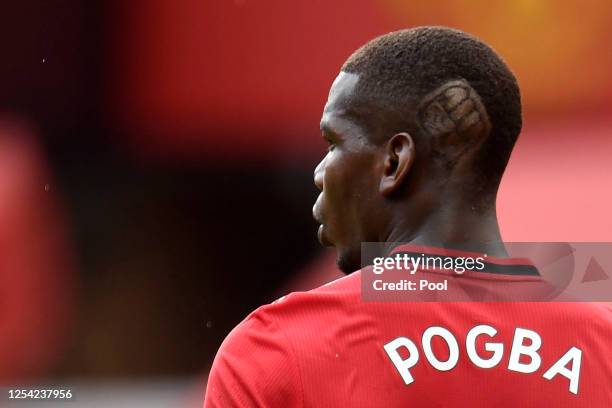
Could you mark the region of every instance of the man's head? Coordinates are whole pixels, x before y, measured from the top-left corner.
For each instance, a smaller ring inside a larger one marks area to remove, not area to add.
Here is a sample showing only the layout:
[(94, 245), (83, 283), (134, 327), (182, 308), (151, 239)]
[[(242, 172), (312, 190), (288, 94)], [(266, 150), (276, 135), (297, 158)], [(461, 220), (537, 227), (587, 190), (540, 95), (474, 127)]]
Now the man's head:
[[(361, 241), (384, 242), (400, 227), (404, 239), (417, 237), (432, 213), (443, 211), (458, 200), (469, 201), (472, 207), (484, 211), (494, 205), (495, 194), (512, 149), (521, 128), (521, 110), (519, 90), (514, 76), (496, 53), (481, 41), (460, 31), (439, 27), (421, 27), (392, 33), (374, 39), (355, 52), (345, 63), (331, 88), (321, 121), (322, 134), (330, 142), (330, 150), (315, 170), (315, 184), (322, 191), (313, 210), (315, 216), (321, 223), (319, 238), (323, 244), (336, 246), (338, 253), (338, 264), (346, 272), (359, 268)], [(454, 192), (459, 188), (462, 194), (444, 195), (452, 188)]]

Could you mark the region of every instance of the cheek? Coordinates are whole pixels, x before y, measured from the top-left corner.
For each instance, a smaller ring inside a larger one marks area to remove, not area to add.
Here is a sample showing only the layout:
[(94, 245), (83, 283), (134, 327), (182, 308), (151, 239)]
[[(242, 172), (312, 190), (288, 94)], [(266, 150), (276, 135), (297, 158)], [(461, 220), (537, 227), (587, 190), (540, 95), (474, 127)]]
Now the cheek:
[(371, 172), (371, 167), (372, 163), (366, 157), (362, 157), (358, 155), (339, 155), (331, 157), (326, 167), (324, 182), (326, 200), (330, 206), (339, 214), (336, 215), (342, 218), (360, 216), (360, 210), (371, 197), (373, 190), (373, 178)]
[(351, 187), (350, 180), (351, 175), (347, 165), (351, 163), (341, 159), (343, 157), (339, 155), (331, 155), (327, 162), (323, 179), (325, 196), (329, 204), (336, 206), (347, 205), (346, 201), (350, 194)]

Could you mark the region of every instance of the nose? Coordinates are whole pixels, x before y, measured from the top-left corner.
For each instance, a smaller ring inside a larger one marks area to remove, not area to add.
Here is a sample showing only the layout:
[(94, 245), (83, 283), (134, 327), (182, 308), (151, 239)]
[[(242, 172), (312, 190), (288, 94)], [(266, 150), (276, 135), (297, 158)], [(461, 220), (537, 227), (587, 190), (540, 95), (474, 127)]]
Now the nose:
[(325, 166), (325, 162), (326, 158), (323, 158), (319, 164), (316, 167), (314, 171), (313, 177), (314, 179), (314, 183), (317, 188), (322, 191), (323, 189), (323, 179)]

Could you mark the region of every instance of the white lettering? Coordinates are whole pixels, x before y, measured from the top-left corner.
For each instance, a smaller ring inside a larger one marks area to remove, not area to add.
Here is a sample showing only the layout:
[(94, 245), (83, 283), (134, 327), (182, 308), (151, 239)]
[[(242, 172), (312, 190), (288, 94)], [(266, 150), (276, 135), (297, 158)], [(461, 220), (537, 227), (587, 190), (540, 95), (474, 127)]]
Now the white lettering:
[[(432, 367), (440, 371), (450, 371), (458, 364), (459, 356), (459, 346), (455, 337), (448, 329), (437, 326), (431, 326), (424, 331), (421, 340), (422, 349), (427, 360)], [(507, 369), (512, 371), (529, 374), (534, 373), (540, 369), (542, 361), (539, 351), (542, 345), (542, 338), (536, 331), (516, 327), (514, 334)], [(484, 342), (484, 349), (493, 354), (488, 358), (483, 358), (479, 353), (476, 345), (480, 336), (485, 335), (492, 339), (498, 333), (497, 329), (489, 325), (482, 324), (475, 326), (468, 331), (465, 340), (465, 345), (468, 357), (475, 366), (485, 369), (492, 368), (500, 364), (507, 346), (503, 343), (490, 341)], [(384, 345), (384, 349), (406, 385), (412, 384), (415, 380), (410, 370), (419, 362), (419, 351), (413, 341), (405, 337), (399, 337)], [(582, 355), (582, 350), (572, 346), (557, 362), (544, 372), (543, 377), (550, 381), (559, 374), (569, 380), (569, 391), (577, 396), (579, 387)], [(441, 361), (434, 353), (432, 346), (432, 341), (435, 336), (441, 337), (449, 349), (449, 358), (445, 361)]]
[[(542, 343), (541, 338), (538, 333), (530, 330), (520, 328), (516, 328), (511, 351), (508, 368), (510, 370), (523, 373), (533, 373), (539, 369), (541, 362), (541, 356), (537, 353)], [(531, 360), (530, 362), (526, 364), (520, 362), (521, 355), (529, 356)], [(531, 341), (531, 345), (524, 345), (524, 339), (528, 337)]]
[(503, 356), (504, 346), (502, 343), (485, 343), (485, 351), (493, 352), (493, 356), (488, 359), (484, 359), (479, 356), (476, 351), (476, 341), (478, 336), (486, 334), (491, 338), (497, 334), (497, 329), (487, 325), (479, 325), (471, 329), (466, 336), (466, 348), (468, 356), (475, 365), (481, 368), (491, 368), (499, 364)]
[[(578, 388), (580, 376), (580, 371), (582, 351), (576, 347), (572, 347), (551, 367), (544, 373), (543, 377), (550, 380), (558, 374), (562, 375), (570, 380), (569, 390), (574, 394), (578, 394)], [(572, 360), (572, 369), (568, 370), (566, 366)]]
[[(424, 331), (422, 338), (422, 344), (425, 355), (430, 364), (435, 368), (441, 371), (448, 371), (455, 367), (458, 361), (459, 355), (459, 350), (457, 341), (450, 331), (441, 327), (433, 326)], [(437, 359), (433, 352), (431, 342), (433, 336), (439, 336), (443, 338), (447, 344), (450, 352), (448, 360), (444, 362)]]
[[(405, 337), (399, 337), (384, 345), (384, 349), (406, 385), (411, 384), (414, 380), (409, 370), (418, 362), (419, 356), (418, 350), (415, 344), (409, 339)], [(408, 359), (403, 360), (398, 351), (401, 347), (405, 347), (409, 353)]]
[(384, 258), (380, 257), (375, 257), (373, 260), (373, 273), (377, 274), (381, 274), (384, 272), (384, 268), (382, 267), (381, 266)]

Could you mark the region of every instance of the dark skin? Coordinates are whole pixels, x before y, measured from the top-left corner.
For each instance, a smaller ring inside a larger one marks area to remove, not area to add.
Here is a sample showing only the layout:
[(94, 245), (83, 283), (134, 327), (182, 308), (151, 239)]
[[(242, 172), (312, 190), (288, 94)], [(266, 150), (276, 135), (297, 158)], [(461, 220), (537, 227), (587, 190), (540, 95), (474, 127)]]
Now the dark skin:
[[(466, 120), (455, 122), (461, 131), (449, 132), (442, 120), (435, 126), (429, 126), (430, 131), (417, 131), (420, 125), (417, 113), (426, 112), (421, 117), (435, 117), (436, 107), (431, 101), (440, 100), (438, 95), (454, 97), (452, 83), (421, 101), (405, 108), (409, 122), (399, 125), (398, 113), (363, 100), (355, 91), (360, 75), (341, 72), (333, 83), (321, 120), (322, 135), (330, 144), (327, 154), (314, 170), (314, 183), (321, 192), (313, 208), (313, 216), (321, 225), (318, 232), (320, 243), (337, 248), (339, 268), (347, 274), (361, 268), (361, 242), (386, 242), (381, 251), (386, 252), (397, 242), (425, 245), (456, 244), (466, 249), (482, 251), (494, 256), (507, 256), (501, 240), (495, 209), (494, 198), (486, 200), (474, 196), (474, 189), (465, 187), (474, 183), (474, 157), (489, 133), (488, 117), (482, 109), (480, 116), (472, 112), (474, 103), (453, 109), (453, 115), (464, 109)], [(479, 116), (482, 121), (472, 126)], [(469, 132), (462, 131), (469, 126)]]

